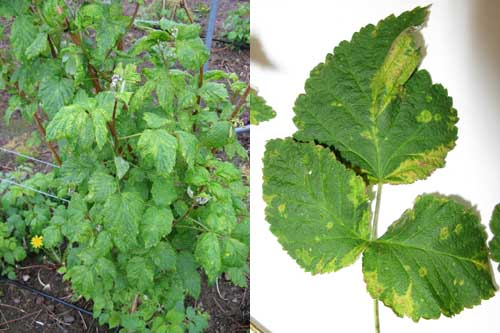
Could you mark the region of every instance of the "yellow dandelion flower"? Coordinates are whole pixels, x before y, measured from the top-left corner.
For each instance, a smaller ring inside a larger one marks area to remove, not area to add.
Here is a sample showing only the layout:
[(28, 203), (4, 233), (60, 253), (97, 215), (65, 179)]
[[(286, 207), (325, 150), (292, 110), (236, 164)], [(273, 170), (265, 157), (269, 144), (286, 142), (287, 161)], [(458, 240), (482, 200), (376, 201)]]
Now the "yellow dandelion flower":
[(41, 248), (43, 245), (43, 236), (34, 236), (33, 238), (32, 236), (31, 243), (32, 247), (36, 249)]

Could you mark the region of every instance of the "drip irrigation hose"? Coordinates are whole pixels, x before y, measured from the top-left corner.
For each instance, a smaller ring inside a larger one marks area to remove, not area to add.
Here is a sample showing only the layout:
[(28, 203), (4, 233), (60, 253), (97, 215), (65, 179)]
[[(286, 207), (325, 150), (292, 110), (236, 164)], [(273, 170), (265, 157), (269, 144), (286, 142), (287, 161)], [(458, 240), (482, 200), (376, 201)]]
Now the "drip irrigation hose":
[[(15, 280), (11, 280), (4, 277), (0, 277), (0, 284), (9, 284), (28, 291), (35, 295), (43, 297), (51, 301), (72, 309), (93, 318), (93, 313), (74, 304), (65, 301), (59, 298), (50, 295), (40, 290), (31, 287), (25, 284)], [(122, 327), (118, 326), (114, 330), (115, 333), (119, 332)]]
[[(217, 15), (218, 7), (218, 0), (211, 0), (210, 9), (209, 19), (208, 23), (207, 32), (205, 40), (205, 44), (208, 50), (211, 50), (213, 37), (214, 33)], [(208, 70), (208, 61), (207, 61), (204, 66), (204, 71), (207, 72)]]
[(93, 313), (78, 306), (58, 298), (50, 295), (40, 290), (31, 287), (15, 280), (11, 280), (4, 277), (0, 277), (0, 284), (8, 284), (13, 285), (21, 289), (29, 291), (34, 295), (41, 296), (49, 300), (63, 305), (77, 311), (81, 313), (92, 317)]

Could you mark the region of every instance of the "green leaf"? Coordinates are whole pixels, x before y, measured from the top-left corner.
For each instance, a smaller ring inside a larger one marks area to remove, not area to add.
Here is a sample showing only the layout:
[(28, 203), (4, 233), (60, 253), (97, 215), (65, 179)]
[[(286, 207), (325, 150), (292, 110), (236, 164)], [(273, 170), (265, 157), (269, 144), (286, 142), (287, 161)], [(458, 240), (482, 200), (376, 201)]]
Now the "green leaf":
[(177, 197), (177, 193), (175, 188), (175, 184), (173, 178), (169, 178), (157, 177), (153, 181), (151, 192), (153, 200), (157, 206), (169, 206)]
[(422, 58), (417, 29), (425, 22), (429, 9), (418, 7), (412, 11), (403, 13), (398, 17), (391, 16), (375, 25), (368, 25), (355, 34), (350, 42), (341, 42), (322, 64), (313, 69), (305, 87), (305, 94), (299, 96), (294, 107), (295, 115), (294, 121), (299, 130), (295, 137), (301, 141), (314, 141), (333, 146), (339, 151), (342, 158), (360, 169), (368, 178), (371, 183), (381, 183), (404, 184), (428, 177), (436, 168), (443, 167), (447, 152), (454, 147), (457, 136), (456, 111), (452, 106), (452, 100), (441, 85), (433, 83), (427, 70), (416, 70)]
[(248, 284), (247, 279), (247, 275), (249, 274), (249, 270), (248, 265), (244, 265), (246, 266), (242, 267), (235, 268), (237, 267), (230, 267), (226, 272), (230, 281), (234, 284), (242, 288), (246, 288)]
[(176, 264), (177, 260), (176, 253), (172, 246), (166, 241), (161, 241), (156, 247), (152, 248), (150, 253), (154, 264), (162, 271), (170, 270), (174, 270), (176, 268)]
[(123, 192), (125, 193), (114, 194), (108, 198), (103, 208), (104, 220), (104, 224), (112, 236), (115, 244), (120, 250), (125, 251), (136, 243), (136, 238), (139, 233), (139, 224), (143, 217), (144, 202), (142, 200), (139, 194), (132, 192)]
[(448, 317), (480, 303), (484, 299), (488, 299), (494, 295), (495, 291), (486, 243), (487, 236), (483, 227), (472, 209), (467, 209), (452, 199), (433, 195), (423, 195), (417, 198), (413, 209), (407, 210), (399, 220), (393, 223), (384, 235), (370, 244), (363, 257), (363, 268), (364, 278), (371, 296), (383, 302), (399, 316), (407, 316), (417, 321), (421, 318), (438, 318), (441, 313)]
[(152, 158), (156, 168), (159, 173), (165, 175), (170, 174), (175, 164), (177, 145), (177, 140), (164, 129), (157, 129), (155, 130), (145, 130), (140, 137), (138, 144), (141, 153), (145, 159)]
[(145, 247), (148, 248), (156, 246), (162, 238), (171, 232), (172, 228), (173, 216), (171, 210), (167, 208), (150, 207), (145, 211), (141, 225), (141, 235), (145, 243)]
[(174, 101), (175, 93), (175, 89), (170, 78), (166, 75), (162, 73), (157, 84), (156, 89), (157, 94), (158, 98), (158, 102), (167, 113), (170, 113), (172, 110)]
[(200, 139), (203, 144), (208, 147), (215, 148), (221, 148), (228, 143), (235, 136), (233, 127), (231, 123), (227, 121), (218, 121), (207, 129), (201, 133)]
[(176, 40), (181, 40), (197, 38), (200, 36), (201, 31), (201, 27), (196, 24), (184, 24), (163, 18), (159, 21), (161, 29), (167, 31), (171, 34), (175, 34)]
[(12, 26), (10, 36), (10, 42), (13, 52), (13, 53), (18, 60), (23, 60), (27, 49), (31, 46), (34, 41), (37, 37), (37, 28), (33, 25), (34, 18), (29, 15), (21, 15), (17, 16)]
[(266, 214), (267, 221), (271, 224), (271, 230), (277, 237), (282, 246), (301, 267), (314, 274), (336, 271), (353, 263), (362, 251), (368, 246), (370, 218), (369, 203), (363, 180), (352, 171), (348, 170), (337, 160), (329, 149), (306, 143), (297, 143), (290, 139), (268, 141), (264, 158), (264, 183), (263, 187), (264, 199), (267, 203)]
[(44, 229), (42, 233), (44, 246), (46, 248), (53, 248), (61, 244), (63, 240), (63, 238), (61, 232), (60, 227), (56, 225), (51, 225)]
[(199, 94), (206, 103), (210, 105), (220, 103), (228, 99), (228, 92), (225, 85), (220, 83), (210, 82), (206, 82), (199, 90)]
[(128, 263), (126, 269), (126, 274), (130, 284), (132, 285), (140, 291), (144, 292), (149, 288), (153, 287), (154, 271), (152, 265), (142, 257), (133, 257)]
[(24, 14), (28, 7), (29, 7), (30, 1), (24, 0), (2, 0), (0, 3), (0, 17), (5, 17), (7, 18)]
[(167, 312), (166, 318), (170, 324), (180, 324), (184, 321), (185, 317), (185, 316), (184, 312), (182, 312), (174, 308), (174, 309), (171, 310)]
[(77, 105), (73, 105), (62, 108), (59, 112), (58, 111), (52, 120), (48, 125), (46, 131), (48, 140), (56, 140), (60, 139), (77, 137), (83, 133), (86, 126), (88, 124), (89, 118), (84, 109)]
[(93, 271), (86, 266), (75, 266), (70, 268), (67, 274), (71, 279), (72, 284), (73, 288), (83, 295), (87, 297), (93, 293), (95, 285), (95, 276)]
[(204, 269), (207, 275), (209, 282), (213, 283), (218, 276), (221, 272), (222, 265), (221, 258), (221, 250), (218, 238), (216, 234), (209, 232), (201, 235), (198, 240), (196, 245), (195, 254), (196, 259)]
[(43, 53), (47, 50), (49, 46), (48, 41), (48, 37), (47, 33), (39, 33), (33, 42), (26, 50), (25, 54), (28, 60), (36, 57)]
[(118, 156), (114, 158), (114, 159), (116, 170), (116, 174), (119, 179), (122, 179), (125, 174), (126, 174), (130, 167), (129, 163), (121, 157), (119, 156)]
[(181, 40), (176, 41), (176, 54), (178, 59), (182, 66), (186, 68), (186, 69), (195, 70), (199, 69), (209, 58), (209, 52), (206, 48), (203, 42), (200, 38), (193, 38), (195, 39)]
[(97, 109), (92, 110), (92, 120), (94, 131), (96, 142), (99, 149), (102, 149), (106, 143), (108, 138), (108, 133), (106, 117), (106, 112), (102, 109), (97, 108)]
[(223, 252), (222, 261), (225, 266), (230, 267), (239, 267), (243, 266), (246, 262), (249, 253), (249, 249), (247, 245), (235, 239), (231, 238), (225, 238), (223, 241)]
[(178, 140), (178, 145), (179, 151), (189, 168), (193, 167), (199, 148), (198, 141), (195, 135), (186, 132), (180, 131), (176, 131), (175, 134)]
[(143, 117), (148, 127), (151, 128), (155, 129), (160, 128), (168, 124), (169, 120), (153, 113), (145, 112), (147, 113), (144, 113)]
[(104, 230), (97, 235), (96, 240), (94, 247), (97, 253), (102, 256), (105, 256), (112, 250), (113, 246), (112, 239), (110, 233)]
[(267, 121), (275, 117), (276, 113), (266, 102), (261, 96), (259, 96), (255, 90), (252, 90), (249, 96), (250, 110), (250, 124), (255, 125), (259, 125), (260, 122)]
[(116, 179), (112, 176), (105, 173), (101, 171), (96, 171), (92, 176), (89, 181), (89, 193), (87, 197), (88, 200), (99, 202), (103, 202), (107, 200), (112, 194), (116, 193), (118, 188)]
[(46, 78), (40, 83), (39, 94), (39, 98), (40, 98), (45, 111), (51, 115), (56, 114), (62, 107), (70, 102), (73, 96), (74, 92), (74, 87), (73, 80), (65, 78)]
[[(500, 263), (500, 203), (494, 209), (491, 219), (490, 226), (492, 232), (494, 237), (489, 243), (491, 254), (492, 259), (499, 263)], [(500, 265), (498, 268), (500, 272)]]
[(210, 174), (208, 170), (204, 167), (200, 166), (195, 166), (194, 168), (190, 169), (186, 172), (185, 181), (188, 184), (199, 186), (205, 185), (209, 182), (210, 178)]
[(190, 252), (180, 251), (177, 257), (177, 271), (179, 275), (188, 294), (192, 296), (193, 298), (198, 299), (200, 295), (201, 291), (201, 279), (200, 274), (197, 269), (198, 269), (198, 264), (197, 264), (194, 256)]

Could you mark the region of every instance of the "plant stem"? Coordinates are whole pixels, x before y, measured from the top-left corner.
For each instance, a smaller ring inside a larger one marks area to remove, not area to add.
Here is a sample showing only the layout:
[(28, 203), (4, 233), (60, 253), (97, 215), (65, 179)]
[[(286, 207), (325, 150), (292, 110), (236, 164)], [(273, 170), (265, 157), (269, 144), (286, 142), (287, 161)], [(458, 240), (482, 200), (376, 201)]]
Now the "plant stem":
[(378, 301), (376, 300), (374, 300), (374, 309), (375, 327), (375, 333), (380, 333), (380, 327), (379, 310)]
[(118, 138), (121, 140), (128, 139), (132, 138), (137, 137), (143, 134), (142, 132), (140, 133), (138, 133), (126, 136), (120, 137)]
[(184, 9), (190, 23), (193, 24), (194, 22), (194, 21), (187, 4), (186, 1), (187, 0), (181, 0), (181, 7)]
[(231, 119), (236, 117), (245, 103), (248, 96), (251, 90), (251, 87), (249, 83), (241, 96), (239, 101), (231, 115)]
[(379, 215), (380, 207), (381, 203), (382, 191), (382, 183), (377, 183), (376, 203), (373, 221), (371, 229), (371, 239), (373, 240), (377, 238), (377, 234)]
[[(379, 215), (380, 208), (382, 195), (382, 183), (378, 183), (377, 185), (376, 202), (374, 215), (372, 224), (371, 229), (371, 240), (375, 240), (377, 238), (377, 234)], [(374, 307), (375, 329), (375, 333), (380, 333), (379, 305), (378, 302), (375, 298), (374, 301)]]
[(60, 166), (62, 165), (62, 161), (56, 149), (51, 142), (48, 141), (46, 135), (46, 131), (43, 125), (43, 122), (38, 113), (38, 110), (41, 110), (41, 107), (39, 106), (37, 111), (35, 111), (34, 116), (35, 121), (38, 129), (48, 147), (51, 152), (56, 163)]

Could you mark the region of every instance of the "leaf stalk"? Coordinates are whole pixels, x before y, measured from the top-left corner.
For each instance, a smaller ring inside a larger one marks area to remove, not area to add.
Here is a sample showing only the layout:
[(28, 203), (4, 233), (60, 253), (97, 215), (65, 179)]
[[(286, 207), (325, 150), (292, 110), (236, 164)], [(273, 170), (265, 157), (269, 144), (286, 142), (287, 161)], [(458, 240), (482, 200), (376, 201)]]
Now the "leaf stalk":
[[(371, 227), (371, 232), (370, 239), (373, 240), (377, 239), (378, 235), (378, 222), (382, 196), (382, 187), (383, 185), (380, 181), (377, 185), (376, 200), (374, 215)], [(375, 329), (375, 333), (380, 333), (379, 305), (378, 302), (375, 298), (374, 301), (374, 309)]]

